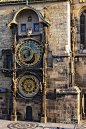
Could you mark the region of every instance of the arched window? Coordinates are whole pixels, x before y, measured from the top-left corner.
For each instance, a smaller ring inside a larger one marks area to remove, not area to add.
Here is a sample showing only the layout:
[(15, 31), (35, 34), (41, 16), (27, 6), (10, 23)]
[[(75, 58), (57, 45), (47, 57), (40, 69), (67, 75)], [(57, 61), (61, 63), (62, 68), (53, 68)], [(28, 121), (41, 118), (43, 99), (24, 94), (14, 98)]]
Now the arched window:
[(86, 23), (86, 19), (85, 21), (86, 17), (86, 10), (84, 10), (81, 15), (80, 18), (80, 48), (82, 49), (86, 49), (86, 39), (85, 41), (86, 33), (85, 27)]

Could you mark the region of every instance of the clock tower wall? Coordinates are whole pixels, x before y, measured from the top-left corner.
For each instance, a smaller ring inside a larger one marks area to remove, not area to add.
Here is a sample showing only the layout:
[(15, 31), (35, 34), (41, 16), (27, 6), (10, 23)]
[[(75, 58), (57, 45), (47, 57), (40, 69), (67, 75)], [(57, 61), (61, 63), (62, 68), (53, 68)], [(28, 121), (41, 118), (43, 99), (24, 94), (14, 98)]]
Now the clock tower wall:
[[(0, 60), (1, 61), (0, 66), (1, 67), (3, 66), (2, 72), (0, 72), (0, 88), (7, 88), (6, 92), (0, 93), (4, 99), (9, 98), (10, 102), (6, 101), (3, 101), (6, 108), (8, 107), (8, 114), (10, 114), (10, 120), (26, 120), (30, 119), (35, 121), (52, 122), (62, 122), (66, 121), (67, 122), (72, 123), (72, 115), (78, 122), (77, 105), (78, 98), (77, 96), (78, 92), (76, 91), (73, 97), (71, 92), (67, 91), (71, 85), (71, 75), (69, 75), (70, 71), (70, 51), (71, 47), (70, 38), (70, 5), (68, 1), (58, 1), (36, 2), (37, 1), (33, 2), (28, 5), (23, 4), (17, 4), (7, 5), (0, 6), (0, 32), (1, 36), (0, 41), (0, 49), (1, 53)], [(77, 104), (73, 108), (73, 102), (69, 108), (74, 110), (67, 115), (67, 106), (64, 105), (66, 101), (66, 105), (72, 102), (72, 101)], [(30, 118), (26, 117), (30, 110), (31, 111)], [(5, 59), (9, 59), (9, 55), (13, 55), (10, 58), (10, 62)], [(64, 88), (65, 95), (61, 92)], [(2, 102), (3, 109), (5, 109)], [(13, 61), (13, 64), (9, 63)], [(7, 106), (4, 103), (7, 102)], [(7, 65), (7, 61), (9, 65)], [(13, 106), (12, 103), (10, 103), (13, 102)], [(74, 90), (76, 89), (71, 89)], [(7, 94), (8, 91), (8, 96)]]

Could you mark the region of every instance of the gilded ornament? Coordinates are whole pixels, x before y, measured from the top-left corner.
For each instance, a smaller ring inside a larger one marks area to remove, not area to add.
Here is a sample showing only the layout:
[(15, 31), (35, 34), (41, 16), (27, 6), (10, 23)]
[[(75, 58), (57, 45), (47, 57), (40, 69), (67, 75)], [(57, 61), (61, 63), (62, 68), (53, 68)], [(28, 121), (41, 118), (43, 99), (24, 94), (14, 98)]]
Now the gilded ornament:
[(24, 41), (20, 44), (18, 44), (16, 53), (17, 57), (17, 62), (20, 66), (29, 67), (35, 67), (36, 66), (41, 62), (43, 49), (41, 45), (36, 41), (32, 40), (26, 40), (28, 41)]
[(32, 97), (38, 93), (39, 89), (39, 81), (35, 76), (31, 75), (25, 75), (27, 76), (23, 76), (20, 80), (18, 86), (18, 87), (20, 94), (21, 94), (25, 97)]

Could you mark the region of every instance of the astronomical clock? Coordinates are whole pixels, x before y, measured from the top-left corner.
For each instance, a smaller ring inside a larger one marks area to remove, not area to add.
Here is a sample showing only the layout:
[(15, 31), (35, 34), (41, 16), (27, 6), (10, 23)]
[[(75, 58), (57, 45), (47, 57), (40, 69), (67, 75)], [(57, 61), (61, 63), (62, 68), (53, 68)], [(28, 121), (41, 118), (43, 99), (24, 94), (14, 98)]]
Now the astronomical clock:
[(18, 90), (17, 90), (19, 95), (25, 98), (31, 97), (35, 96), (39, 91), (39, 88), (40, 84), (38, 78), (32, 75), (24, 75), (26, 76), (22, 76), (18, 82), (18, 87), (17, 85)]
[(34, 40), (30, 40), (32, 39), (28, 40), (25, 40), (21, 43), (17, 45), (17, 53), (16, 51), (17, 58), (17, 62), (20, 66), (29, 67), (27, 68), (34, 67), (35, 67), (40, 64), (42, 57), (43, 49), (41, 45), (39, 44), (40, 43)]
[(34, 96), (39, 92), (40, 86), (40, 79), (38, 77), (39, 71), (34, 71), (39, 67), (40, 69), (40, 65), (42, 61), (43, 49), (42, 45), (37, 41), (36, 40), (28, 39), (29, 40), (25, 40), (21, 42), (17, 45), (16, 54), (17, 64), (21, 67), (19, 68), (26, 69), (26, 72), (24, 69), (23, 73), (22, 73), (18, 76), (17, 91), (19, 95), (20, 96), (24, 98), (29, 98)]

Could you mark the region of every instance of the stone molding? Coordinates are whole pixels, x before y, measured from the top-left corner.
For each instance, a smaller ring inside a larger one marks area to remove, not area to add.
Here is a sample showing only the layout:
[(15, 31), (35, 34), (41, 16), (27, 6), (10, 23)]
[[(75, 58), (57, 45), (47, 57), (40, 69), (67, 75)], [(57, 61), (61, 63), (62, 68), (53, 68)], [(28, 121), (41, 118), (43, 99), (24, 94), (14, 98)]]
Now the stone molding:
[(57, 95), (60, 94), (79, 94), (81, 92), (79, 88), (76, 86), (72, 87), (67, 88), (69, 89), (56, 89), (56, 93)]

